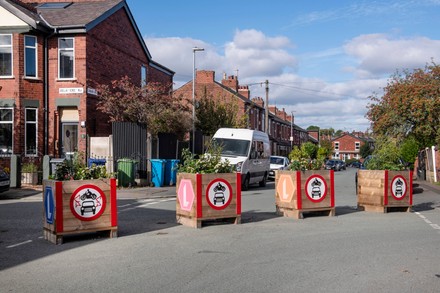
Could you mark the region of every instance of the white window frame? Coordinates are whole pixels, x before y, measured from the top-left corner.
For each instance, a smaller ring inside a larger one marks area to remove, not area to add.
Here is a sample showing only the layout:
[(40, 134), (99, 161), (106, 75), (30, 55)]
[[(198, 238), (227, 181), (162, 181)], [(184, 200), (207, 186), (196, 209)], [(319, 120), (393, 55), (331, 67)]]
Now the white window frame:
[[(61, 80), (74, 80), (75, 78), (75, 68), (76, 64), (75, 59), (75, 38), (73, 37), (63, 37), (58, 39), (58, 79)], [(61, 73), (60, 66), (61, 64), (60, 59), (61, 61), (60, 55), (62, 51), (72, 51), (73, 53), (73, 60), (72, 77), (61, 77), (60, 74)], [(72, 48), (65, 48), (61, 49), (60, 46), (60, 41), (62, 40), (66, 40), (69, 39), (73, 40)]]
[(11, 58), (11, 75), (0, 75), (0, 78), (9, 78), (13, 77), (14, 68), (13, 63), (14, 58), (13, 53), (13, 41), (12, 34), (0, 34), (0, 36), (10, 36), (11, 44), (12, 45), (0, 45), (0, 48), (10, 48)]
[[(24, 38), (24, 76), (27, 78), (38, 78), (38, 48), (37, 37), (35, 36), (29, 35), (25, 35)], [(35, 76), (27, 75), (27, 53), (27, 49), (34, 49), (35, 65)], [(26, 38), (33, 38), (35, 41), (35, 45), (34, 47), (30, 46), (26, 46)]]
[[(38, 109), (36, 108), (25, 108), (25, 156), (30, 157), (36, 157), (38, 154)], [(27, 135), (27, 126), (31, 124), (35, 124), (35, 153), (31, 154), (28, 154), (27, 143), (28, 138)], [(27, 111), (30, 110), (34, 110), (35, 112), (35, 121), (28, 121), (27, 118)]]
[(339, 150), (339, 142), (334, 142), (334, 148), (335, 150)]
[(11, 110), (11, 114), (12, 120), (8, 121), (1, 121), (0, 119), (0, 124), (10, 124), (12, 125), (11, 129), (12, 135), (11, 147), (11, 151), (12, 152), (8, 153), (9, 152), (3, 153), (3, 150), (0, 149), (0, 153), (3, 155), (9, 156), (13, 154), (14, 144), (14, 108), (12, 107), (0, 107), (1, 110)]
[(355, 142), (355, 150), (360, 150), (360, 142)]
[(147, 79), (148, 71), (147, 66), (143, 65), (141, 67), (141, 85), (142, 87), (147, 85)]

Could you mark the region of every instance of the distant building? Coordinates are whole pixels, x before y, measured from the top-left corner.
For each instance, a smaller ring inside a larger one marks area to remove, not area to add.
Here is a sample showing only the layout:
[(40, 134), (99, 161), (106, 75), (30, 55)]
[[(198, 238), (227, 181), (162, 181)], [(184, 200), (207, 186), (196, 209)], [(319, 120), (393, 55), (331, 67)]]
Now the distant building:
[[(260, 97), (250, 98), (250, 91), (248, 86), (244, 85), (239, 85), (238, 77), (224, 75), (220, 83), (215, 81), (215, 71), (197, 70), (195, 82), (195, 99), (198, 100), (204, 95), (226, 102), (234, 102), (238, 103), (238, 110), (237, 117), (240, 119), (247, 115), (246, 128), (265, 131), (265, 113), (266, 109), (264, 100)], [(270, 107), (269, 116), (269, 128), (268, 133), (271, 143), (271, 152), (275, 155), (287, 155), (291, 150), (293, 145), (299, 145), (308, 140), (308, 136), (307, 131), (299, 127), (293, 123), (294, 118), (283, 110), (279, 110), (275, 107)], [(175, 90), (173, 94), (187, 99), (192, 101), (192, 80)], [(202, 152), (203, 145), (199, 145), (196, 149), (196, 152)], [(289, 139), (293, 135), (293, 142)]]

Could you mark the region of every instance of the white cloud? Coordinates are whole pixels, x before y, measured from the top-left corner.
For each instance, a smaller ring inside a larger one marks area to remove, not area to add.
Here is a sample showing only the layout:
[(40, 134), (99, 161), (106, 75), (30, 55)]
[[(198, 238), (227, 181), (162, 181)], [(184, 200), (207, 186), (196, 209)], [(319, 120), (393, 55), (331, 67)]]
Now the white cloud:
[[(176, 72), (174, 79), (176, 89), (192, 79), (193, 55), (192, 48), (196, 46), (205, 48), (205, 52), (196, 52), (196, 65), (198, 69), (215, 71), (217, 80), (221, 80), (223, 73), (236, 76), (238, 68), (239, 81), (241, 85), (250, 84), (251, 97), (259, 96), (265, 98), (264, 80), (269, 80), (269, 104), (285, 109), (289, 113), (293, 110), (296, 117), (295, 123), (305, 128), (311, 125), (317, 125), (323, 128), (331, 127), (344, 130), (366, 130), (370, 123), (365, 117), (366, 106), (369, 101), (367, 97), (381, 90), (386, 84), (388, 78), (398, 68), (421, 68), (433, 58), (440, 59), (440, 42), (423, 37), (405, 38), (396, 39), (384, 34), (361, 35), (349, 41), (341, 48), (334, 48), (302, 55), (298, 57), (291, 53), (292, 43), (288, 38), (281, 36), (271, 37), (258, 30), (236, 30), (232, 40), (220, 47), (202, 41), (189, 38), (146, 38), (145, 40), (154, 60)], [(328, 82), (323, 76), (338, 74), (343, 71), (353, 73), (354, 79), (336, 82)], [(299, 66), (306, 67), (311, 65), (318, 67), (315, 73), (321, 75), (312, 78), (301, 76)], [(298, 58), (302, 58), (301, 64), (297, 63)]]
[(421, 37), (394, 39), (384, 34), (371, 34), (367, 35), (362, 35), (351, 40), (344, 47), (346, 53), (358, 60), (358, 65), (353, 68), (346, 68), (363, 77), (368, 76), (372, 77), (377, 76), (381, 76), (385, 74), (389, 75), (397, 69), (408, 69), (421, 68), (433, 58), (435, 60), (440, 60), (440, 41), (429, 39), (425, 37)]

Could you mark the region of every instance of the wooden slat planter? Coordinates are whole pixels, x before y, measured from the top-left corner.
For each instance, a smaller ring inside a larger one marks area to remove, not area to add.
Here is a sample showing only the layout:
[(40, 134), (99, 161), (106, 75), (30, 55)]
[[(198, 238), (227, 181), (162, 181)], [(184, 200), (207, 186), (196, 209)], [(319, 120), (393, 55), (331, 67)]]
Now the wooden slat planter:
[(62, 244), (63, 240), (63, 236), (81, 233), (90, 232), (107, 231), (110, 238), (117, 237), (117, 213), (116, 190), (116, 179), (98, 179), (94, 180), (76, 180), (66, 181), (44, 180), (43, 185), (43, 195), (44, 211), (43, 224), (44, 238), (49, 241), (56, 244)]
[(177, 179), (176, 190), (177, 194), (176, 205), (176, 217), (177, 223), (196, 228), (201, 228), (204, 222), (216, 220), (230, 220), (237, 224), (241, 224), (241, 178), (240, 174), (233, 173), (211, 174), (201, 174), (177, 173)]
[(386, 213), (392, 211), (398, 211), (402, 210), (407, 212), (411, 211), (413, 190), (412, 187), (412, 172), (408, 171), (369, 170), (359, 170), (357, 175), (358, 205), (358, 209), (368, 211)]
[(334, 171), (316, 170), (318, 171), (276, 171), (275, 194), (276, 214), (288, 217), (292, 217), (296, 219), (300, 219), (304, 218), (304, 214), (310, 213), (317, 214), (325, 214), (329, 216), (335, 216), (335, 210), (334, 177)]

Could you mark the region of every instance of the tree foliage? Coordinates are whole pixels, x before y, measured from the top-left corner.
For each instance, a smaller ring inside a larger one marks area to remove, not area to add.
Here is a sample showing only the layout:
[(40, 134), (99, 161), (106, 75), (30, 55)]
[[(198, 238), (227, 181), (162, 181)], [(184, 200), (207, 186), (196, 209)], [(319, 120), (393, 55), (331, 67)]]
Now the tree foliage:
[(309, 170), (317, 170), (321, 169), (323, 164), (324, 158), (320, 157), (316, 158), (318, 153), (319, 155), (318, 146), (310, 142), (306, 142), (301, 145), (301, 147), (295, 146), (289, 155), (289, 159), (292, 161), (290, 166), (291, 170), (302, 170), (300, 171)]
[(397, 139), (384, 136), (380, 136), (376, 141), (374, 150), (370, 160), (369, 160), (367, 166), (366, 164), (367, 169), (374, 170), (404, 170), (406, 167), (404, 163), (401, 159), (401, 154), (399, 145)]
[(367, 156), (371, 155), (373, 151), (371, 147), (368, 142), (365, 142), (360, 148), (360, 154), (362, 158), (366, 158)]
[(407, 162), (413, 165), (418, 154), (418, 152), (420, 148), (421, 147), (419, 143), (413, 136), (408, 136), (402, 143), (400, 147), (401, 150), (400, 150), (402, 158), (405, 162)]
[(109, 115), (111, 121), (121, 121), (141, 123), (145, 123), (150, 133), (155, 137), (159, 132), (168, 133), (174, 133), (181, 137), (191, 129), (191, 111), (188, 102), (172, 96), (170, 92), (171, 85), (155, 82), (150, 82), (143, 86), (137, 86), (132, 83), (128, 77), (124, 77), (119, 80), (115, 80), (109, 85), (98, 85), (99, 99), (97, 109)]
[(245, 128), (247, 125), (247, 116), (246, 114), (238, 118), (237, 113), (239, 112), (238, 103), (226, 99), (222, 97), (215, 98), (208, 95), (207, 89), (205, 88), (196, 108), (196, 123), (195, 121), (196, 128), (201, 130), (206, 135), (213, 135), (218, 129), (223, 127), (240, 128)]
[(411, 135), (424, 146), (429, 146), (434, 144), (439, 141), (440, 135), (440, 67), (434, 63), (426, 65), (424, 69), (417, 69), (410, 71), (397, 72), (392, 76), (384, 90), (383, 95), (374, 94), (368, 98), (371, 100), (366, 117), (371, 121), (373, 132), (376, 134), (394, 137), (401, 141), (405, 138)]

